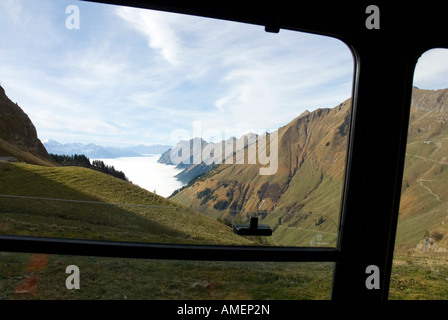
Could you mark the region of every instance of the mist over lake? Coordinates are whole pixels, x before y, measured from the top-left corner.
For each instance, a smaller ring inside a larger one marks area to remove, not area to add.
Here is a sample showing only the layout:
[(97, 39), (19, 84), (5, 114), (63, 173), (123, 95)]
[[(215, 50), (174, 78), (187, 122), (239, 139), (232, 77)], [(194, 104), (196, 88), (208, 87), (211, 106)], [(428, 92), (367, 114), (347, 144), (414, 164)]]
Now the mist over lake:
[(162, 164), (157, 162), (160, 157), (160, 154), (155, 154), (151, 155), (138, 157), (127, 157), (111, 158), (91, 159), (94, 160), (102, 160), (106, 165), (113, 166), (116, 170), (123, 171), (126, 176), (135, 184), (149, 191), (154, 192), (164, 197), (167, 197), (171, 195), (173, 191), (183, 186), (183, 183), (179, 181), (174, 176), (183, 170), (178, 169), (173, 165)]

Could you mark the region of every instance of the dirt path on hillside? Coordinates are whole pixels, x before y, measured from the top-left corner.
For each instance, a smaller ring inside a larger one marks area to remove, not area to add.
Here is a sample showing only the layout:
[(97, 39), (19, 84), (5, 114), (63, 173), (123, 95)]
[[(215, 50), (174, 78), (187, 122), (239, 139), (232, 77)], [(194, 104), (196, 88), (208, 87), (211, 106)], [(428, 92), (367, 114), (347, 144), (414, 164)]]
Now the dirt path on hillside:
[[(446, 220), (448, 219), (448, 201), (445, 201), (441, 199), (441, 197), (428, 186), (423, 183), (426, 182), (433, 182), (438, 180), (436, 179), (417, 179), (417, 183), (423, 188), (427, 190), (431, 195), (435, 197), (437, 201), (447, 205), (447, 215), (443, 221), (442, 220), (441, 225), (444, 225)], [(406, 156), (414, 157), (420, 159), (424, 161), (429, 161), (441, 164), (442, 165), (448, 165), (448, 162), (445, 162), (440, 160), (436, 160), (428, 158), (422, 156), (414, 155), (406, 153)], [(437, 144), (438, 149), (442, 148), (441, 147), (441, 143)]]
[(428, 158), (421, 156), (411, 154), (407, 153), (406, 152), (406, 156), (413, 157), (426, 161), (428, 161), (438, 163), (442, 165), (448, 165), (448, 162), (445, 162), (440, 160), (436, 160)]
[(50, 255), (48, 254), (33, 254), (26, 270), (27, 274), (23, 277), (21, 282), (17, 286), (14, 293), (17, 294), (30, 294), (34, 296), (36, 292), (39, 279), (39, 275), (41, 271), (45, 269), (47, 266), (48, 259)]
[(434, 193), (429, 187), (424, 185), (423, 182), (432, 182), (437, 180), (431, 179), (433, 180), (418, 179), (417, 181), (420, 185), (422, 187), (428, 190), (429, 193), (433, 195), (436, 199), (437, 201), (442, 202), (447, 202), (441, 200), (438, 194)]

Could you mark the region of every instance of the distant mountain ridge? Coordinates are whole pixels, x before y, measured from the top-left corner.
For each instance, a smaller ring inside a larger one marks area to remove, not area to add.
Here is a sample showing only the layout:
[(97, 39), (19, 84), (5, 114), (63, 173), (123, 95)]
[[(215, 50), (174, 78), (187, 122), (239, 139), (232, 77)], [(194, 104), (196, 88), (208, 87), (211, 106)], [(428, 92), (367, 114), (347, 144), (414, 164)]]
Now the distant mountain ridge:
[(413, 93), (411, 102), (411, 106), (415, 108), (420, 110), (429, 111), (433, 110), (439, 113), (444, 112), (448, 110), (448, 89), (431, 90), (427, 90), (421, 89), (414, 87), (413, 89)]
[[(163, 153), (157, 162), (172, 165), (176, 165), (176, 168), (184, 170), (175, 176), (177, 179), (185, 184), (188, 183), (196, 177), (211, 170), (215, 165), (224, 163), (226, 158), (233, 155), (233, 153), (243, 149), (257, 140), (258, 135), (254, 133), (248, 133), (243, 135), (239, 139), (232, 137), (217, 143), (209, 142), (197, 137), (189, 140), (183, 140), (179, 142), (173, 147)], [(181, 153), (186, 151), (186, 155)], [(176, 163), (172, 163), (174, 159)]]
[[(301, 175), (310, 179), (308, 185), (301, 187), (303, 193), (315, 192), (326, 178), (333, 177), (341, 182), (345, 160), (344, 155), (346, 151), (350, 112), (351, 100), (349, 99), (332, 109), (318, 109), (312, 112), (305, 112), (283, 127), (278, 129), (278, 159), (279, 165), (277, 173), (272, 176), (259, 176), (258, 165), (242, 164), (221, 164), (216, 166), (207, 174), (208, 178), (199, 182), (176, 195), (176, 199), (180, 199), (183, 194), (193, 194), (207, 187), (211, 190), (224, 188), (219, 182), (226, 184), (226, 192), (221, 192), (210, 202), (199, 201), (204, 206), (213, 205), (220, 200), (228, 202), (228, 208), (249, 212), (262, 210), (271, 211), (275, 208), (290, 211), (300, 207), (300, 197), (296, 199), (291, 196), (291, 200), (285, 201), (293, 185), (303, 185), (303, 179), (296, 179)], [(212, 187), (212, 181), (219, 184)], [(235, 188), (240, 190), (236, 192)]]
[(77, 143), (61, 143), (54, 140), (50, 139), (43, 142), (43, 144), (49, 153), (60, 155), (64, 155), (83, 154), (90, 158), (106, 158), (129, 157), (138, 157), (150, 154), (161, 154), (172, 146), (158, 144), (148, 146), (144, 145), (140, 145), (128, 147), (113, 147), (97, 145), (92, 143), (87, 144)]

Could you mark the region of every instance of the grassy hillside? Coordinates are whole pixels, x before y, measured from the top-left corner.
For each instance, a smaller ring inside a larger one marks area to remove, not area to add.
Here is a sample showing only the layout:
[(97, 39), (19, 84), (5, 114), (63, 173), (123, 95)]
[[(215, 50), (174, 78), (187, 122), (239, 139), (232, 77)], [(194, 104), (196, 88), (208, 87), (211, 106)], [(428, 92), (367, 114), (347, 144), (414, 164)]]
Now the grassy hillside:
[[(234, 299), (238, 300), (257, 299), (328, 299), (330, 294), (333, 263), (267, 263), (145, 260), (0, 252), (0, 300), (46, 299), (131, 300), (148, 299)], [(0, 163), (0, 233), (78, 238), (177, 243), (249, 245), (256, 243), (236, 235), (225, 225), (122, 180), (89, 169), (78, 167), (48, 167), (19, 163)], [(73, 264), (78, 265), (81, 273), (81, 290), (68, 290), (65, 286), (66, 275), (65, 268)]]
[[(56, 167), (42, 158), (0, 139), (0, 152), (33, 164), (0, 162), (0, 233), (89, 239), (201, 244), (256, 245), (260, 243), (235, 235), (228, 226), (216, 221), (218, 217), (244, 220), (248, 215), (257, 214), (274, 229), (274, 236), (265, 238), (265, 243), (275, 245), (332, 246), (335, 242), (343, 177), (349, 100), (337, 107), (301, 115), (279, 131), (280, 157), (278, 175), (260, 177), (257, 166), (218, 165), (173, 197), (177, 202), (170, 201), (122, 180), (88, 169), (77, 167)], [(0, 299), (303, 299), (328, 299), (330, 295), (333, 263), (272, 263), (172, 261), (102, 258), (0, 252)], [(414, 93), (397, 237), (390, 291), (390, 299), (447, 299), (446, 283), (447, 273), (448, 232), (446, 223), (448, 218), (447, 166), (448, 162), (448, 119), (447, 90), (431, 91), (415, 89)], [(65, 267), (71, 264), (79, 265), (82, 276), (82, 290), (67, 290), (65, 286)], [(186, 206), (208, 211), (210, 218)], [(244, 213), (235, 217), (235, 211)]]
[(0, 233), (78, 238), (135, 241), (144, 241), (162, 243), (251, 244), (249, 240), (235, 235), (230, 228), (193, 210), (181, 206), (130, 183), (93, 170), (79, 167), (48, 167), (19, 163), (0, 163)]

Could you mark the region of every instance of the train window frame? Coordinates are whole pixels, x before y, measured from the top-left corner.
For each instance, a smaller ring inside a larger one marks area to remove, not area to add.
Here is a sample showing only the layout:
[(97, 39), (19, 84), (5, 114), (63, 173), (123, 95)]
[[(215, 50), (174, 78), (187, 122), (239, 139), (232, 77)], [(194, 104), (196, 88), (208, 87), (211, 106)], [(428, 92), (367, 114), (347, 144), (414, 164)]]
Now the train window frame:
[[(333, 248), (275, 247), (239, 247), (204, 245), (179, 245), (85, 240), (5, 235), (0, 235), (0, 251), (129, 258), (221, 261), (278, 261), (301, 262), (335, 262), (331, 299), (368, 299), (387, 300), (404, 163), (412, 86), (412, 77), (418, 57), (430, 47), (448, 47), (447, 41), (433, 36), (413, 44), (409, 41), (413, 30), (405, 31), (400, 19), (393, 21), (400, 16), (410, 17), (420, 14), (408, 7), (406, 13), (399, 5), (381, 4), (381, 23), (379, 28), (366, 28), (366, 2), (355, 2), (349, 11), (338, 4), (309, 4), (297, 12), (281, 2), (277, 4), (266, 3), (255, 6), (236, 6), (231, 1), (216, 8), (210, 3), (205, 5), (194, 2), (162, 1), (83, 0), (96, 2), (159, 10), (264, 25), (269, 32), (277, 32), (286, 29), (331, 36), (345, 42), (353, 52), (354, 66), (352, 101), (352, 115), (337, 247)], [(370, 266), (376, 266), (379, 271), (379, 286), (373, 288), (366, 285)], [(383, 118), (371, 112), (385, 97), (389, 97), (388, 117)], [(366, 154), (374, 147), (381, 147), (383, 153), (389, 155), (373, 163)], [(383, 132), (373, 139), (371, 133), (373, 126), (369, 122), (382, 120)], [(442, 24), (434, 18), (426, 26), (423, 18), (419, 27), (428, 32)], [(377, 83), (379, 75), (387, 70), (391, 71), (383, 80), (380, 90)]]

